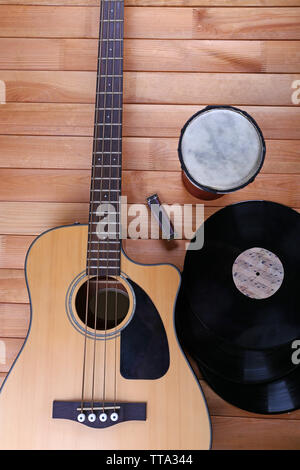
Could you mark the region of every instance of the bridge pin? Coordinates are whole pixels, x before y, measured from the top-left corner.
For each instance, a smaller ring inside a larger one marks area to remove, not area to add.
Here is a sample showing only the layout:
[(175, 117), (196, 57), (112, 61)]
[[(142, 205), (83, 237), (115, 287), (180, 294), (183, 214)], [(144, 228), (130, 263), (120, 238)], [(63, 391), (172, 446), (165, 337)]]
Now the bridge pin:
[(103, 423), (107, 421), (107, 414), (103, 412), (99, 415), (99, 420)]
[(118, 413), (114, 412), (110, 415), (110, 417), (111, 421), (115, 422), (118, 421), (119, 417)]
[(94, 413), (90, 413), (88, 416), (89, 423), (90, 422), (92, 423), (95, 422), (96, 418), (96, 415)]
[(84, 413), (80, 413), (79, 415), (78, 413), (77, 420), (81, 423), (83, 423), (84, 422), (86, 417)]

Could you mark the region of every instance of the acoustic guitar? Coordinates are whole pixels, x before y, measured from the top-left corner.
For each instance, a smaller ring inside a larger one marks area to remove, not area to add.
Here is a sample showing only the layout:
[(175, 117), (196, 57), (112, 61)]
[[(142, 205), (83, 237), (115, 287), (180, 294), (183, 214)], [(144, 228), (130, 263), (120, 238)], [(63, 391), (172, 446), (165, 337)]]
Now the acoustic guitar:
[[(174, 327), (173, 310), (180, 282), (180, 273), (172, 265), (156, 265), (150, 266), (134, 263), (123, 253), (120, 235), (123, 56), (123, 36), (124, 2), (120, 0), (102, 0), (100, 8), (100, 29), (89, 221), (88, 225), (77, 224), (55, 228), (44, 233), (35, 240), (28, 251), (25, 264), (25, 272), (31, 307), (31, 317), (29, 331), (23, 347), (2, 387), (0, 395), (0, 449), (146, 449), (209, 449), (211, 437), (210, 420), (201, 389), (179, 345)], [(102, 232), (103, 214), (114, 221)]]

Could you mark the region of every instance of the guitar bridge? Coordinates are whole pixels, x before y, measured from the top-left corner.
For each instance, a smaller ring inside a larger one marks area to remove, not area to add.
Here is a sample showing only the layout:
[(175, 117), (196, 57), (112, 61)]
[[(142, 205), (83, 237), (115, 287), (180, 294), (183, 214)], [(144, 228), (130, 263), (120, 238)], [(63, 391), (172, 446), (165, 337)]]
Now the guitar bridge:
[(57, 419), (67, 419), (94, 428), (106, 428), (127, 421), (146, 421), (146, 403), (112, 403), (94, 402), (94, 403), (77, 401), (53, 401), (53, 409), (52, 418)]

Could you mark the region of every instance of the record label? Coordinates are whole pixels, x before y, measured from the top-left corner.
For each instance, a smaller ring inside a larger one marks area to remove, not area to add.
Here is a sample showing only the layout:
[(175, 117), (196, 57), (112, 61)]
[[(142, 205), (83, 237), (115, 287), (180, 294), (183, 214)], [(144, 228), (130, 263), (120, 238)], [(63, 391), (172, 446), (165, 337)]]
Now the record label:
[(237, 289), (244, 295), (253, 299), (265, 299), (270, 297), (276, 293), (281, 286), (284, 278), (284, 269), (279, 257), (272, 252), (263, 248), (255, 247), (244, 251), (238, 256), (233, 264), (232, 271), (233, 280)]

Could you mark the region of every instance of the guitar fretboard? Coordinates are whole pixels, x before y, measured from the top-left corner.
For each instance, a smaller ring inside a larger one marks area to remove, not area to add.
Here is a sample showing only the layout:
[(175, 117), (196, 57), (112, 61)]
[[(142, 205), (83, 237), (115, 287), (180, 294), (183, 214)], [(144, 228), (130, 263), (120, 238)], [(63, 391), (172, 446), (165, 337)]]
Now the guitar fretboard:
[[(94, 133), (90, 204), (89, 228), (87, 262), (87, 274), (92, 275), (103, 276), (120, 274), (120, 257), (121, 247), (119, 234), (120, 230), (120, 205), (119, 200), (121, 193), (122, 141), (122, 115), (123, 93), (123, 46), (124, 24), (124, 0), (102, 0), (100, 4), (100, 25), (98, 59)], [(110, 221), (109, 225), (98, 225), (104, 218)]]

